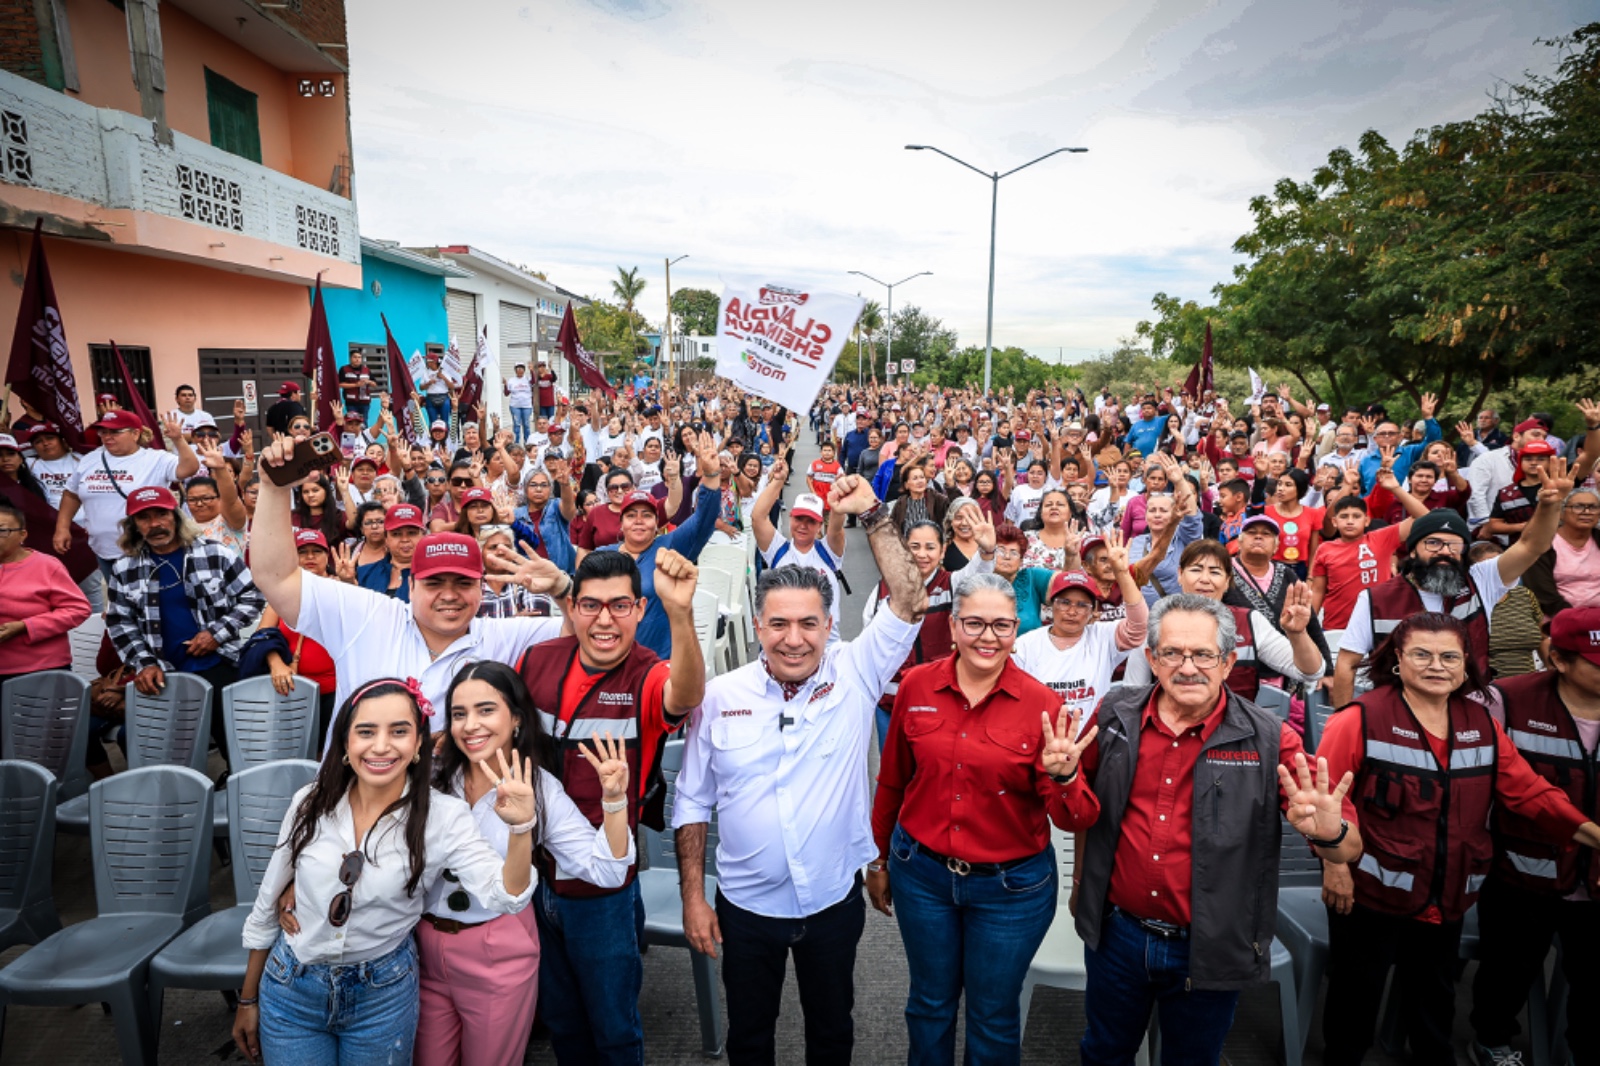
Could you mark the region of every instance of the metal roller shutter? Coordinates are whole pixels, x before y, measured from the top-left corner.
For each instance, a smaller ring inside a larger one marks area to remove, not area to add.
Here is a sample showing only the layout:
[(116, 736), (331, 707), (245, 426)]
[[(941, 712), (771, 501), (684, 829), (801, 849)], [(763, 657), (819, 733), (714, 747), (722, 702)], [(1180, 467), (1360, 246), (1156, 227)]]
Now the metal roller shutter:
[[(534, 355), (533, 336), (533, 310), (529, 307), (503, 302), (499, 304), (500, 322), (500, 340), (499, 361), (501, 381), (509, 380), (514, 374), (514, 365), (520, 362), (528, 364), (530, 375), (537, 361)], [(509, 417), (508, 409), (503, 417)]]
[(447, 323), (449, 335), (455, 337), (461, 349), (463, 360), (470, 359), (475, 347), (478, 330), (477, 297), (471, 293), (452, 290), (446, 290)]

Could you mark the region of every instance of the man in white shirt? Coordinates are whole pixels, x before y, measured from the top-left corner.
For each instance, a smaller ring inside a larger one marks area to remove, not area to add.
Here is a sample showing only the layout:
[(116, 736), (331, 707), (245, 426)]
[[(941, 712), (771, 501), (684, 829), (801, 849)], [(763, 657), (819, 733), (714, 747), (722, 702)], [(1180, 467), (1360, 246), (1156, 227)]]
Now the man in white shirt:
[(214, 418), (198, 406), (197, 393), (193, 386), (185, 384), (179, 386), (175, 394), (177, 405), (177, 414), (185, 435), (192, 440), (192, 432), (200, 424), (216, 425)]
[[(848, 1062), (853, 1045), (853, 968), (864, 919), (861, 867), (877, 856), (870, 825), (871, 787), (868, 765), (876, 703), (915, 643), (927, 596), (910, 554), (865, 480), (851, 474), (836, 481), (829, 503), (834, 513), (858, 514), (890, 592), (889, 610), (880, 611), (854, 642), (829, 644), (827, 635), (833, 585), (808, 567), (776, 567), (764, 573), (756, 589), (756, 625), (761, 659), (709, 682), (702, 705), (692, 714), (674, 808), (685, 930), (691, 947), (714, 957), (723, 944), (722, 970), (728, 1005), (729, 1062), (772, 1062), (787, 957), (793, 953), (805, 1018), (808, 1062)], [(714, 909), (705, 896), (703, 875), (708, 823), (714, 807), (719, 823), (718, 890)]]
[(1513, 483), (1519, 475), (1518, 452), (1527, 441), (1547, 439), (1548, 432), (1542, 423), (1531, 417), (1515, 426), (1508, 447), (1486, 451), (1478, 443), (1468, 450), (1473, 459), (1463, 474), (1472, 487), (1467, 510), (1469, 525), (1474, 529), (1486, 522), (1499, 492)]
[[(797, 495), (790, 514), (790, 538), (783, 538), (771, 520), (771, 511), (780, 496), (789, 471), (786, 461), (779, 457), (773, 464), (752, 509), (751, 519), (757, 548), (769, 568), (787, 565), (808, 567), (824, 574), (832, 587), (830, 641), (838, 640), (838, 624), (842, 609), (841, 570), (845, 548), (845, 516), (836, 510), (828, 514), (821, 498), (811, 494)], [(827, 522), (826, 538), (822, 538), (825, 514)]]
[[(173, 480), (184, 480), (198, 472), (200, 461), (183, 434), (181, 423), (174, 411), (162, 420), (163, 435), (176, 447), (177, 453), (139, 446), (139, 436), (145, 424), (131, 411), (111, 410), (95, 426), (103, 445), (84, 456), (68, 483), (59, 506), (53, 545), (59, 555), (70, 549), (72, 522), (82, 508), (90, 546), (100, 561), (101, 570), (109, 582), (113, 565), (123, 555), (119, 545), (127, 497), (138, 488), (153, 486), (165, 489)], [(286, 532), (285, 541), (293, 540)]]

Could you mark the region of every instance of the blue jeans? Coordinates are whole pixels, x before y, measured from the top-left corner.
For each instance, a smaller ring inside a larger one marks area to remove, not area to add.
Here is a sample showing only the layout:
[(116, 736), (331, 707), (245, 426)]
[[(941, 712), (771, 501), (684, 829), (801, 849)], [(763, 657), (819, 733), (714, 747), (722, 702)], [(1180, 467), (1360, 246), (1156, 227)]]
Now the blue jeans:
[(533, 429), (533, 408), (510, 407), (510, 412), (512, 417), (515, 442), (520, 444), (531, 441)]
[(433, 421), (440, 420), (449, 423), (451, 411), (451, 400), (448, 394), (437, 395), (433, 394), (425, 394), (424, 403), (427, 414), (427, 420), (430, 426)]
[(878, 752), (881, 757), (884, 748), (891, 719), (891, 713), (880, 706), (875, 707), (875, 719), (877, 727), (876, 738)]
[(1021, 1030), (1019, 1000), (1025, 975), (1056, 913), (1057, 875), (1053, 847), (1001, 873), (985, 876), (955, 874), (940, 862), (916, 850), (912, 838), (897, 825), (891, 837), (889, 863), (894, 907), (909, 964), (910, 988), (906, 1010), (910, 1065), (954, 1063), (956, 1013), (964, 991), (966, 999), (966, 1062), (989, 1066), (1020, 1061)]
[(1165, 939), (1147, 931), (1122, 911), (1113, 909), (1104, 921), (1098, 949), (1086, 949), (1086, 1026), (1079, 1049), (1082, 1066), (1130, 1066), (1146, 1034), (1153, 1005), (1159, 1003), (1162, 1066), (1216, 1066), (1233, 1019), (1239, 995), (1238, 991), (1188, 990), (1190, 941), (1186, 938)]
[(418, 1016), (419, 994), (418, 963), (414, 940), (409, 935), (397, 949), (369, 962), (337, 966), (300, 964), (281, 935), (271, 951), (260, 987), (259, 1038), (265, 1063), (293, 1063), (297, 1066), (404, 1066), (411, 1062)]
[(641, 946), (645, 912), (636, 882), (616, 893), (590, 898), (568, 898), (557, 895), (542, 878), (533, 898), (540, 939), (539, 999), (540, 1015), (550, 1028), (552, 1049), (562, 1066), (581, 1063), (641, 1065), (644, 1061), (642, 1024), (637, 1005), (642, 985)]

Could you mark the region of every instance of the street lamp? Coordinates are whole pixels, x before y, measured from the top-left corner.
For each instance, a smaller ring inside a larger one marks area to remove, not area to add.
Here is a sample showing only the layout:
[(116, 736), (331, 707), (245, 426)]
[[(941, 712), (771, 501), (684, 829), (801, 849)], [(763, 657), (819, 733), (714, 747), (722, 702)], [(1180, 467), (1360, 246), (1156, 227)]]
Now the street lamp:
[(931, 150), (981, 175), (992, 182), (991, 226), (986, 335), (986, 345), (983, 388), (986, 395), (991, 387), (992, 357), (992, 330), (993, 326), (996, 230), (998, 185), (999, 180), (1060, 153), (1084, 153), (1089, 149), (1081, 147), (1065, 147), (1057, 149), (1003, 173), (996, 172), (988, 173), (934, 146), (926, 145), (906, 145), (905, 149), (916, 151)]
[[(658, 385), (667, 377), (666, 364), (673, 362), (672, 339), (672, 324), (670, 268), (672, 264), (687, 258), (688, 253), (671, 259), (664, 258), (665, 268), (665, 283), (667, 310), (665, 324), (665, 342), (658, 366)], [(677, 385), (677, 375), (675, 369), (671, 379), (673, 384)]]
[(886, 358), (886, 365), (892, 362), (893, 316), (893, 292), (894, 288), (921, 276), (931, 276), (932, 272), (924, 271), (909, 276), (891, 284), (882, 281), (865, 272), (853, 270), (848, 273), (866, 278), (880, 285), (885, 286), (888, 291), (888, 310), (887, 314), (888, 330), (888, 338)]

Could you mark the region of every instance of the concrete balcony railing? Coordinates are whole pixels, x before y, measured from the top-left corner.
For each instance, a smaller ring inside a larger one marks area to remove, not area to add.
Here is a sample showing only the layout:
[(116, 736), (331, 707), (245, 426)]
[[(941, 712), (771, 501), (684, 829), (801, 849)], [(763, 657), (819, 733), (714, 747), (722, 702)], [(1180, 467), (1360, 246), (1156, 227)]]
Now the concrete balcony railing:
[(354, 202), (174, 131), (171, 148), (156, 142), (150, 121), (123, 111), (96, 108), (17, 76), (0, 72), (0, 183), (0, 198), (8, 185), (25, 187), (118, 211), (147, 212), (254, 239), (237, 243), (250, 248), (256, 240), (294, 250), (293, 260), (304, 260), (303, 252), (349, 264), (361, 263), (357, 216)]

